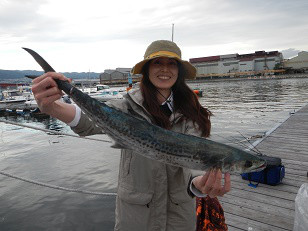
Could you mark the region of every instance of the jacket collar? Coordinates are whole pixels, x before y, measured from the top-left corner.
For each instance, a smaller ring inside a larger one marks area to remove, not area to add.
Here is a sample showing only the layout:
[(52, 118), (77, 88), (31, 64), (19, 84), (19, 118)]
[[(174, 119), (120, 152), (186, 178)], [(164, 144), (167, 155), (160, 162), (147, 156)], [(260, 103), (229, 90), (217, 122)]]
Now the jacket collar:
[[(144, 100), (141, 91), (139, 87), (138, 88), (130, 90), (127, 95), (134, 103), (138, 105), (138, 108), (134, 108), (134, 111), (138, 113), (141, 116), (145, 118), (149, 121), (149, 118), (152, 118), (151, 114), (144, 108), (143, 103)], [(171, 123), (176, 123), (183, 115), (177, 112), (174, 112), (172, 109), (172, 115), (171, 113), (170, 120), (173, 122)], [(172, 97), (172, 106), (174, 105), (173, 102), (173, 93), (168, 99), (171, 97)], [(163, 104), (166, 103), (165, 101)]]

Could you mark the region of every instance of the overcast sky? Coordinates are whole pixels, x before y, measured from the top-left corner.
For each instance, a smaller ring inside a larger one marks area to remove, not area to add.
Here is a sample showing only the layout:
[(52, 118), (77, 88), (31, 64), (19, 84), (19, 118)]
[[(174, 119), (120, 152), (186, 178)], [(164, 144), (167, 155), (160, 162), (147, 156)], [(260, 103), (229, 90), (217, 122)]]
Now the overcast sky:
[(259, 50), (271, 51), (275, 50), (282, 51), (285, 58), (296, 55), (300, 50), (308, 51), (308, 0), (302, 0), (168, 0), (157, 0), (153, 1), (141, 0), (36, 0), (0, 0), (0, 69), (41, 70), (31, 56), (20, 48), (27, 47), (33, 49), (46, 59), (53, 68), (60, 72), (86, 72), (90, 71), (102, 72), (106, 69), (113, 69), (117, 67), (131, 67), (136, 63), (142, 60), (146, 47), (153, 41), (159, 39), (171, 40), (172, 28), (174, 23), (174, 41), (182, 48), (183, 59), (237, 53), (249, 53)]

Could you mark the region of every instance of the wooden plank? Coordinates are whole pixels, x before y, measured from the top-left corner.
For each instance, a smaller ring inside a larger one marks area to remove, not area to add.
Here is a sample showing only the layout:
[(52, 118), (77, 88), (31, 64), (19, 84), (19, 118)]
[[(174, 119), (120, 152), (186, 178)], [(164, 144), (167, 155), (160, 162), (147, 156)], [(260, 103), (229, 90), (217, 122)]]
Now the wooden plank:
[(237, 230), (244, 230), (246, 231), (250, 229), (251, 227), (252, 231), (256, 230), (257, 231), (267, 231), (271, 230), (280, 231), (285, 231), (289, 229), (287, 229), (278, 227), (272, 228), (269, 227), (274, 227), (263, 223), (253, 220), (253, 218), (247, 218), (232, 214), (232, 213), (225, 212), (225, 216), (226, 222), (228, 226), (228, 231)]
[(258, 146), (258, 150), (263, 147), (270, 147), (270, 148), (275, 146), (280, 147), (282, 146), (286, 148), (289, 148), (289, 146), (296, 149), (296, 147), (299, 147), (300, 151), (303, 151), (303, 153), (307, 153), (307, 150), (303, 150), (300, 148), (308, 146), (304, 143), (308, 141), (301, 141), (301, 143), (299, 144), (291, 143), (293, 142), (289, 141), (273, 140), (273, 138), (269, 138), (266, 143), (264, 141)]
[(228, 195), (228, 196), (221, 198), (220, 201), (226, 203), (233, 204), (242, 208), (243, 207), (252, 208), (255, 210), (261, 211), (261, 212), (273, 214), (277, 216), (291, 217), (292, 219), (294, 216), (294, 212), (293, 208), (285, 208), (279, 205), (275, 205), (268, 203), (258, 202), (260, 201), (255, 200), (255, 198), (251, 198), (247, 199), (241, 198), (235, 195)]
[[(308, 162), (308, 154), (301, 153), (292, 151), (287, 149), (279, 148), (275, 148), (277, 149), (270, 151), (272, 152), (262, 152), (266, 155), (276, 157), (280, 157), (282, 159), (293, 160), (297, 161)], [(290, 153), (292, 154), (289, 154)]]
[[(258, 188), (265, 188), (263, 189), (274, 191), (276, 194), (276, 191), (284, 191), (288, 192), (297, 193), (298, 189), (298, 187), (293, 185), (287, 185), (283, 183), (275, 186), (273, 186), (264, 184), (260, 184), (260, 187)], [(247, 185), (250, 182), (246, 180), (245, 180), (240, 177), (236, 176), (231, 176), (232, 184), (233, 182), (235, 183), (231, 185), (234, 186), (239, 186), (244, 187), (245, 190), (246, 186), (248, 188), (252, 188)], [(256, 188), (255, 190), (257, 190)]]
[(306, 166), (298, 165), (293, 165), (287, 164), (283, 162), (282, 163), (288, 171), (291, 171), (288, 174), (293, 173), (292, 171), (300, 171), (302, 175), (303, 173), (305, 177), (308, 169)]
[(286, 168), (285, 170), (285, 174), (290, 174), (298, 176), (306, 177), (307, 176), (307, 172), (306, 170), (294, 169)]
[[(279, 131), (286, 132), (287, 130), (291, 132), (296, 132), (297, 134), (299, 130), (300, 131), (307, 129), (308, 125), (306, 123), (305, 125), (306, 119), (304, 116), (302, 120), (291, 121), (291, 120), (283, 124), (278, 128), (276, 133), (279, 133)], [(305, 135), (307, 135), (306, 133)]]
[(248, 185), (242, 185), (244, 186), (232, 182), (232, 188), (235, 189), (245, 191), (251, 193), (256, 193), (273, 197), (278, 198), (285, 200), (294, 201), (298, 190), (295, 192), (284, 191), (275, 189), (276, 190), (271, 190), (267, 188), (263, 187), (261, 187), (265, 185), (260, 185), (256, 188), (249, 187)]
[(282, 162), (286, 168), (286, 174), (282, 184), (275, 186), (270, 186), (261, 184), (256, 188), (248, 187), (248, 181), (242, 180), (240, 176), (231, 176), (232, 184), (232, 190), (226, 195), (220, 199), (222, 205), (225, 211), (226, 221), (229, 226), (237, 229), (248, 230), (247, 223), (251, 227), (257, 230), (292, 230), (294, 219), (294, 201), (300, 186), (304, 183), (308, 182), (307, 174), (308, 168), (308, 117), (308, 113), (302, 113), (308, 111), (308, 105), (307, 105), (293, 115), (266, 137), (257, 145), (257, 149), (270, 156), (274, 156), (282, 158)]
[(298, 129), (303, 130), (308, 126), (306, 123), (305, 125), (306, 119), (306, 115), (304, 116), (300, 117), (302, 118), (297, 117), (298, 118), (294, 119), (295, 118), (294, 116), (293, 119), (290, 119), (285, 122), (286, 123), (280, 124), (282, 125), (278, 127), (277, 130), (283, 130), (287, 128), (291, 130), (292, 131), (296, 131), (295, 127), (296, 128), (300, 128)]
[(308, 168), (308, 162), (304, 162), (300, 160), (284, 160), (285, 163), (298, 165), (307, 166)]
[(291, 175), (287, 174), (289, 175), (286, 175), (284, 179), (283, 178), (283, 182), (286, 184), (288, 184), (292, 185), (297, 186), (296, 181), (298, 181), (301, 186), (304, 183), (308, 183), (307, 178), (308, 177), (306, 177)]
[(284, 165), (289, 167), (290, 168), (300, 168), (307, 169), (308, 171), (308, 162), (304, 162), (299, 160), (295, 160), (283, 159), (283, 163)]
[[(282, 183), (284, 185), (289, 185), (297, 188), (297, 189), (304, 183), (308, 183), (308, 178), (306, 177), (298, 176), (287, 174), (283, 180)], [(232, 183), (233, 182), (242, 182), (247, 185), (248, 183), (248, 181), (244, 180), (240, 177), (236, 176), (231, 176)], [(273, 187), (275, 186), (271, 186), (269, 187)], [(232, 178), (235, 177), (237, 178)], [(259, 184), (262, 185), (264, 184)], [(266, 186), (265, 184), (264, 186)], [(233, 184), (232, 185), (233, 187)]]
[(288, 129), (283, 130), (285, 131), (278, 131), (274, 134), (270, 135), (269, 138), (275, 137), (280, 138), (289, 138), (291, 140), (298, 140), (296, 139), (303, 138), (305, 140), (307, 140), (307, 134), (303, 134), (303, 130), (298, 130), (297, 128), (296, 132), (288, 131)]
[[(289, 137), (285, 137), (280, 134), (279, 135), (281, 136), (271, 136), (267, 138), (267, 142), (280, 143), (281, 145), (281, 142), (288, 142), (290, 145), (295, 146), (304, 146), (306, 145), (304, 141), (295, 136)], [(306, 139), (306, 143), (308, 141), (307, 137)]]
[(280, 136), (278, 137), (271, 136), (266, 138), (266, 142), (264, 142), (264, 139), (258, 146), (258, 147), (262, 146), (262, 144), (274, 145), (275, 144), (283, 144), (283, 146), (286, 146), (284, 142), (285, 142), (289, 145), (298, 146), (302, 147), (303, 146), (307, 146), (307, 143), (306, 145), (307, 138), (305, 137), (296, 137), (298, 138), (292, 137), (282, 137)]
[(258, 193), (256, 192), (250, 192), (237, 189), (232, 189), (228, 194), (223, 197), (219, 198), (220, 201), (228, 201), (230, 198), (237, 197), (242, 200), (248, 200), (255, 201), (260, 203), (267, 204), (269, 205), (293, 210), (294, 208), (293, 201), (288, 200), (275, 197)]
[(240, 229), (234, 226), (230, 225), (229, 225), (226, 223), (228, 227), (228, 231), (244, 231), (244, 229)]
[[(282, 143), (285, 148), (287, 144), (288, 145), (287, 148), (292, 147), (290, 148), (296, 149), (297, 147), (301, 150), (302, 149), (300, 148), (308, 146), (305, 143), (308, 139), (304, 141), (305, 140), (300, 140), (300, 142), (296, 143), (289, 140), (275, 139), (272, 137), (267, 140), (267, 143), (262, 143), (258, 146), (261, 147), (265, 146), (267, 147), (271, 147), (276, 146), (281, 147)], [(305, 153), (307, 153), (307, 150), (302, 150)]]
[[(274, 209), (273, 208), (269, 211), (261, 208), (265, 208), (265, 205), (261, 206), (259, 205), (255, 206), (250, 204), (249, 206), (237, 206), (236, 204), (227, 202), (221, 201), (222, 206), (226, 212), (230, 213), (249, 219), (253, 218), (253, 220), (266, 224), (269, 226), (277, 227), (282, 229), (284, 228), (288, 230), (292, 230), (293, 226), (294, 218), (292, 215), (286, 217), (280, 214), (277, 214), (273, 213)], [(276, 229), (271, 229), (274, 230)]]

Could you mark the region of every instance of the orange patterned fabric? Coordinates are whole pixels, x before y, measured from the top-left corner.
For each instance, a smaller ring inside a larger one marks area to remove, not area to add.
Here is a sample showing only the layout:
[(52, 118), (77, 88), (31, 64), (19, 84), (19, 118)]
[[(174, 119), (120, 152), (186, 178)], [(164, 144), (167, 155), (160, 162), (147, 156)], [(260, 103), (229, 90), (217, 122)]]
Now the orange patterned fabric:
[(224, 211), (217, 198), (211, 198), (208, 196), (203, 198), (199, 197), (196, 197), (196, 208), (197, 222), (197, 226), (196, 231), (225, 231), (229, 230), (225, 222)]

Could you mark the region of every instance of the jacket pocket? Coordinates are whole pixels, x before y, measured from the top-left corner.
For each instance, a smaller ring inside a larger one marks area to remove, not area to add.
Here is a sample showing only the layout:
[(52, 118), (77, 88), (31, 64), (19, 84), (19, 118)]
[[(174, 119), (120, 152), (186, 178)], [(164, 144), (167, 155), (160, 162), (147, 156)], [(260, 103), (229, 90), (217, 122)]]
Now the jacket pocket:
[(152, 205), (151, 207), (150, 205), (153, 197), (153, 193), (147, 192), (143, 192), (143, 193), (128, 189), (124, 187), (119, 187), (118, 190), (115, 223), (115, 230), (120, 231), (145, 231), (154, 230), (152, 223), (154, 222), (152, 213), (153, 213)]
[(153, 193), (151, 192), (137, 192), (133, 190), (127, 189), (123, 187), (119, 187), (118, 190), (118, 197), (122, 200), (128, 203), (138, 205), (148, 205), (151, 201), (153, 197)]

